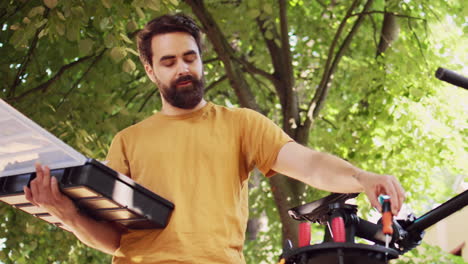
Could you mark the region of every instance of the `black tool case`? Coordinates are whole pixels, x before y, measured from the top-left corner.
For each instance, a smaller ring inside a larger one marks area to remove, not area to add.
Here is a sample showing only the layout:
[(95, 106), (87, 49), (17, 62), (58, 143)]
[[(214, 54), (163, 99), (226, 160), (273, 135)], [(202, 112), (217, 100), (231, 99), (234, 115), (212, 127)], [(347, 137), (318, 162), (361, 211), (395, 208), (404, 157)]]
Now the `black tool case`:
[[(167, 224), (174, 206), (172, 203), (138, 184), (131, 179), (118, 173), (110, 168), (93, 159), (88, 159), (84, 165), (80, 166), (51, 170), (51, 175), (57, 178), (61, 191), (73, 200), (82, 212), (97, 220), (114, 222), (130, 229), (143, 229), (164, 228)], [(36, 177), (35, 173), (28, 173), (0, 178), (0, 200), (26, 212), (69, 231), (67, 226), (63, 225), (60, 220), (48, 214), (44, 209), (34, 206), (25, 199), (23, 187)]]

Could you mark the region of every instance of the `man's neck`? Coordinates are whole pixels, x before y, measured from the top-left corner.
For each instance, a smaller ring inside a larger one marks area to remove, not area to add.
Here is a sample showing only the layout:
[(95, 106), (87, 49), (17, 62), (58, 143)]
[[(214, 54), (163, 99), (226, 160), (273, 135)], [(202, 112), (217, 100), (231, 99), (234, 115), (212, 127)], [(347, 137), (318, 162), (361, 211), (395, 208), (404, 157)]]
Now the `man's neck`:
[(198, 105), (191, 109), (184, 109), (172, 106), (172, 105), (167, 102), (163, 99), (161, 113), (165, 115), (172, 116), (182, 115), (197, 111), (198, 110), (204, 107), (207, 103), (203, 98)]

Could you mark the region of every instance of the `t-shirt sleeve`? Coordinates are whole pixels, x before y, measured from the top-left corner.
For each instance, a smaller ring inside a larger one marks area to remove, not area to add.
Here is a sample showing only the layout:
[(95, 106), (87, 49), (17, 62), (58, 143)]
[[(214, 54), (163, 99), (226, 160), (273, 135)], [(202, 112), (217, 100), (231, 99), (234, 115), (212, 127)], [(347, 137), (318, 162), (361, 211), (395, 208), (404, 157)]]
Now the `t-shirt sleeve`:
[(264, 175), (268, 177), (273, 175), (277, 172), (271, 169), (275, 162), (281, 148), (287, 143), (293, 141), (282, 129), (269, 119), (258, 112), (248, 109), (243, 109), (241, 138), (242, 144), (242, 150), (248, 166), (251, 169), (256, 166)]
[(114, 138), (109, 149), (106, 159), (107, 163), (106, 165), (114, 170), (123, 174), (131, 178), (131, 174), (128, 160), (126, 153), (126, 147), (125, 143), (124, 138), (120, 131)]

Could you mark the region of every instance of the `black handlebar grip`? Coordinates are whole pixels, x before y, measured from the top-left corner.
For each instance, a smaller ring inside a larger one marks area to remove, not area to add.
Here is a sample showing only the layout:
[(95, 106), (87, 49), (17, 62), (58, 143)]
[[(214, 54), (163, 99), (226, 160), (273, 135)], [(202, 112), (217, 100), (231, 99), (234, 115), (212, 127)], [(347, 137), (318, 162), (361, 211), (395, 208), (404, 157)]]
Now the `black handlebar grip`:
[(453, 71), (440, 67), (436, 71), (435, 75), (438, 79), (463, 88), (468, 89), (468, 78), (465, 77)]

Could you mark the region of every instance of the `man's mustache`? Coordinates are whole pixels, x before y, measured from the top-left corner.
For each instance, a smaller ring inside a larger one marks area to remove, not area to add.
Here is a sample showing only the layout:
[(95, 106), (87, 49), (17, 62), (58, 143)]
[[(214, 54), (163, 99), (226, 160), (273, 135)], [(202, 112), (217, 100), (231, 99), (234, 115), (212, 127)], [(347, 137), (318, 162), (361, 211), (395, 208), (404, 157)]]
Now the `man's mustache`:
[(176, 85), (182, 82), (190, 81), (193, 82), (197, 80), (191, 75), (185, 75), (183, 76), (182, 76), (175, 80), (174, 84)]

